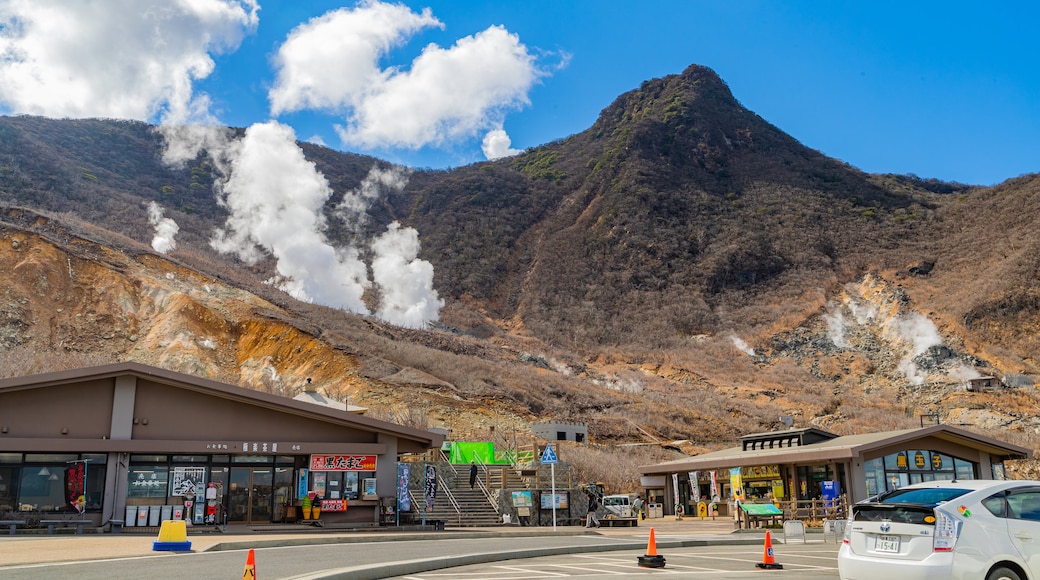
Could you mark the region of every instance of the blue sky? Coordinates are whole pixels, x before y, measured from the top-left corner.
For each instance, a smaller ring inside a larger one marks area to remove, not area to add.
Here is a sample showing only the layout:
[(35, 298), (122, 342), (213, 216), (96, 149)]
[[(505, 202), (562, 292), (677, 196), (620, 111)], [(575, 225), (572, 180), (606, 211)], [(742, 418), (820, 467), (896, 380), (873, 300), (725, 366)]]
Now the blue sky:
[[(279, 60), (289, 35), (311, 20), (341, 8), (344, 14), (385, 5), (316, 1), (278, 1), (210, 0), (228, 11), (219, 21), (198, 16), (161, 18), (163, 44), (144, 36), (124, 41), (110, 21), (140, 12), (143, 0), (77, 2), (0, 0), (0, 52), (23, 54), (23, 62), (0, 62), (0, 112), (72, 116), (123, 116), (157, 122), (192, 117), (170, 114), (179, 84), (134, 76), (134, 66), (189, 79), (196, 117), (202, 102), (209, 119), (240, 128), (273, 119), (292, 127), (300, 140), (318, 139), (332, 148), (369, 154), (409, 166), (441, 168), (483, 160), (482, 140), (491, 130), (508, 137), (511, 150), (533, 147), (585, 130), (616, 97), (648, 79), (679, 73), (692, 63), (714, 68), (742, 104), (806, 145), (869, 172), (915, 173), (919, 176), (986, 185), (1040, 170), (1040, 48), (1034, 38), (1040, 7), (1033, 2), (649, 1), (405, 1), (414, 23), (375, 40), (370, 70), (345, 74), (339, 69), (365, 60), (345, 55), (329, 55), (310, 83), (325, 84), (319, 96), (298, 84), (284, 90), (279, 111), (272, 110), (272, 90), (290, 85), (288, 70), (306, 76), (309, 59), (334, 45), (313, 34), (299, 42), (295, 57)], [(45, 22), (64, 12), (75, 13), (62, 25), (84, 29), (75, 49), (47, 48), (56, 35), (41, 24), (34, 42), (27, 22)], [(120, 95), (141, 91), (143, 100), (117, 109), (113, 93), (84, 88), (94, 78), (111, 75), (107, 85), (121, 87)], [(65, 70), (30, 92), (21, 76), (29, 65)], [(415, 59), (431, 44), (441, 49), (439, 64), (416, 65)], [(372, 28), (347, 26), (345, 18), (327, 39)], [(201, 55), (212, 58), (212, 69), (204, 75), (191, 58)], [(452, 50), (462, 38), (484, 42), (469, 52)], [(184, 38), (179, 60), (161, 54)], [(87, 96), (64, 103), (51, 95), (80, 94)], [(88, 75), (95, 58), (107, 68)], [(501, 59), (483, 63), (482, 56), (500, 52)], [(457, 81), (450, 71), (476, 71)], [(128, 16), (125, 30), (142, 29)], [(103, 39), (93, 53), (89, 38)], [(68, 77), (83, 72), (82, 84)]]

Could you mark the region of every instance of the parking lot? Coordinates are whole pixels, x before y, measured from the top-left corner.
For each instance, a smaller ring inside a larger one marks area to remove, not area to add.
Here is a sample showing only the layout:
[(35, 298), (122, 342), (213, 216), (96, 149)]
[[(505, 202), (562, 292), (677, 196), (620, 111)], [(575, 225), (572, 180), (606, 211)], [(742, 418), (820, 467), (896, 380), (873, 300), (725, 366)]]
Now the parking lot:
[(761, 569), (755, 565), (763, 562), (764, 552), (763, 547), (741, 546), (707, 546), (662, 550), (658, 553), (666, 559), (665, 567), (655, 569), (638, 567), (637, 558), (645, 554), (646, 550), (573, 554), (491, 563), (440, 570), (400, 577), (401, 580), (527, 580), (553, 578), (577, 578), (596, 579), (601, 578), (667, 576), (673, 578), (697, 578), (730, 579), (747, 578), (761, 574), (799, 578), (837, 579), (837, 545), (833, 543), (811, 542), (806, 544), (774, 545), (774, 561), (783, 566), (782, 570)]

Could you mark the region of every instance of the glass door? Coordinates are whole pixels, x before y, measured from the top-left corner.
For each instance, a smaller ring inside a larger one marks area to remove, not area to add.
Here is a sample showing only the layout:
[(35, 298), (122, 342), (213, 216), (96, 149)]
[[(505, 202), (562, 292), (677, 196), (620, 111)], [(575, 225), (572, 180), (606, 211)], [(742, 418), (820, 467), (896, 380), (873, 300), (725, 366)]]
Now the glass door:
[(272, 467), (231, 467), (228, 488), (228, 521), (236, 523), (271, 523), (272, 517), (273, 472)]

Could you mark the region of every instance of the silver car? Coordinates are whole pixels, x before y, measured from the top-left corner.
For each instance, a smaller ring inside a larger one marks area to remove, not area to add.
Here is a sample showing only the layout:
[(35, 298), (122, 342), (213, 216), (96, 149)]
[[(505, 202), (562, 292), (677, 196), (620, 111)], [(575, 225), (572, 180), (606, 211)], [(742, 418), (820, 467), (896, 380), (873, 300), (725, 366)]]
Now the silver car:
[(852, 505), (838, 557), (839, 576), (843, 580), (912, 580), (917, 579), (1040, 580), (1040, 481), (953, 480), (913, 484)]

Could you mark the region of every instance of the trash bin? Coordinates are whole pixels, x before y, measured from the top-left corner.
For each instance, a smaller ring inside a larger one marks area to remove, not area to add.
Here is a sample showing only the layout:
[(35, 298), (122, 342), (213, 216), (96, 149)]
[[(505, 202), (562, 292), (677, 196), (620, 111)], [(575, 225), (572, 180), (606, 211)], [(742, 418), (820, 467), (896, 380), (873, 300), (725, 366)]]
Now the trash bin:
[(663, 504), (657, 503), (648, 503), (647, 506), (647, 518), (664, 518), (663, 509)]
[(174, 505), (173, 508), (172, 520), (185, 520), (184, 513), (184, 505)]
[(149, 511), (148, 506), (138, 506), (137, 511), (136, 525), (142, 527), (148, 525), (148, 519)]
[(161, 507), (160, 522), (171, 520), (173, 512), (174, 506), (172, 505), (165, 505)]
[(132, 527), (136, 525), (138, 506), (126, 506), (125, 510), (125, 526)]
[(160, 524), (161, 511), (163, 506), (160, 505), (148, 506), (148, 526), (159, 526)]

